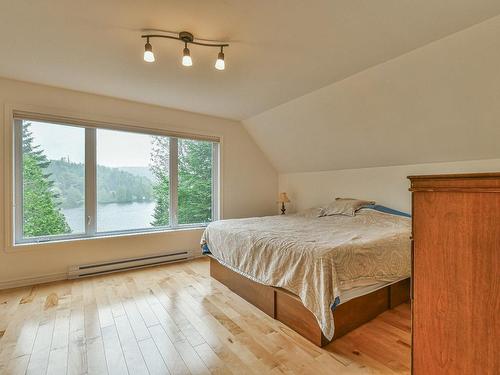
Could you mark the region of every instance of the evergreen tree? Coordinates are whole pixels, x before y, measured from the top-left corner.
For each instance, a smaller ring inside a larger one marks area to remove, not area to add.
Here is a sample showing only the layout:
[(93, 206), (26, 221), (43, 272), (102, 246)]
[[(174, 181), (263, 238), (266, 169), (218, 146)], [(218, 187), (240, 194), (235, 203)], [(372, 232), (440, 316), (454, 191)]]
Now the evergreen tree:
[(169, 185), (169, 138), (156, 136), (152, 136), (152, 151), (150, 167), (155, 179), (153, 186), (153, 196), (156, 202), (153, 214), (153, 220), (151, 223), (152, 226), (165, 226), (169, 225), (169, 208), (170, 204)]
[[(212, 144), (208, 142), (178, 139), (178, 220), (179, 224), (200, 223), (212, 221)], [(153, 186), (153, 193), (156, 203), (153, 215), (152, 226), (165, 226), (169, 224), (169, 177), (168, 173), (169, 153), (169, 139), (164, 137), (153, 137), (153, 146), (150, 166), (155, 179)]]
[(179, 140), (178, 177), (179, 182), (178, 191), (178, 222), (182, 224), (195, 223), (203, 223), (212, 221), (212, 143), (208, 142), (181, 139)]
[(33, 136), (29, 129), (30, 123), (24, 123), (22, 128), (23, 168), (23, 233), (25, 237), (30, 237), (70, 233), (71, 229), (67, 223), (65, 218), (60, 210), (58, 201), (59, 197), (52, 189), (53, 183), (50, 178), (50, 174), (45, 173), (46, 169), (50, 164), (39, 145), (33, 145)]

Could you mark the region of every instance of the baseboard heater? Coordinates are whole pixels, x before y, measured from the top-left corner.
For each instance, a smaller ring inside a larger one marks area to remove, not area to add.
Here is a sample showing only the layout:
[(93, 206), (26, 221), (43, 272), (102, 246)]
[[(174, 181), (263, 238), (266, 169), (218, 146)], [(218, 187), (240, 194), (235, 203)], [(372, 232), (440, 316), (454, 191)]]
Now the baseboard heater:
[(74, 279), (122, 271), (136, 269), (158, 265), (189, 259), (189, 252), (183, 251), (184, 252), (171, 253), (148, 256), (133, 258), (123, 259), (107, 262), (73, 266), (69, 267), (68, 274), (68, 279)]

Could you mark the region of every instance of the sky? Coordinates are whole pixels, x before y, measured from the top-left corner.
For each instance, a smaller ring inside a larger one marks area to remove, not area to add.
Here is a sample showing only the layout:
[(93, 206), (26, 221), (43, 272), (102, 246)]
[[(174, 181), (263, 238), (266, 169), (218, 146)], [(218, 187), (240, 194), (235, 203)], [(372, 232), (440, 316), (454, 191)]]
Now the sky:
[[(151, 148), (151, 136), (134, 133), (97, 129), (97, 164), (112, 167), (149, 167)], [(84, 128), (77, 127), (36, 122), (31, 121), (31, 127), (30, 129), (33, 134), (35, 145), (40, 145), (48, 159), (55, 160), (61, 159), (62, 157), (67, 158), (72, 162), (83, 163), (85, 153), (84, 146), (85, 132)]]

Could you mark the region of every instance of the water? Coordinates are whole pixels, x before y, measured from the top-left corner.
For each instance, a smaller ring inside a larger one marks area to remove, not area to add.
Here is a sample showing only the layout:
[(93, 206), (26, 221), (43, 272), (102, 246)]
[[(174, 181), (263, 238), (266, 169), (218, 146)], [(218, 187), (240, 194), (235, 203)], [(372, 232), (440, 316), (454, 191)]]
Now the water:
[[(154, 210), (155, 202), (133, 202), (120, 204), (118, 203), (98, 204), (97, 213), (97, 228), (98, 232), (136, 229), (151, 228), (152, 217)], [(83, 233), (85, 225), (85, 213), (84, 207), (76, 207), (78, 208), (64, 209), (62, 210), (73, 233)]]

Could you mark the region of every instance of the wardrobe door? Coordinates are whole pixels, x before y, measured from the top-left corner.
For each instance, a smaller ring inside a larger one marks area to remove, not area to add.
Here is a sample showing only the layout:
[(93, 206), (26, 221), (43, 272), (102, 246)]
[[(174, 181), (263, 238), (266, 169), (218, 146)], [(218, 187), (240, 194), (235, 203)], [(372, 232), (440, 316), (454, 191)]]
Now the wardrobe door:
[(438, 374), (500, 374), (500, 366), (497, 342), (500, 338), (500, 292), (499, 288), (500, 258), (500, 193), (458, 190), (450, 191), (415, 191), (413, 198), (413, 236), (414, 240), (413, 289), (414, 296), (412, 309), (413, 319), (413, 373), (417, 375)]

